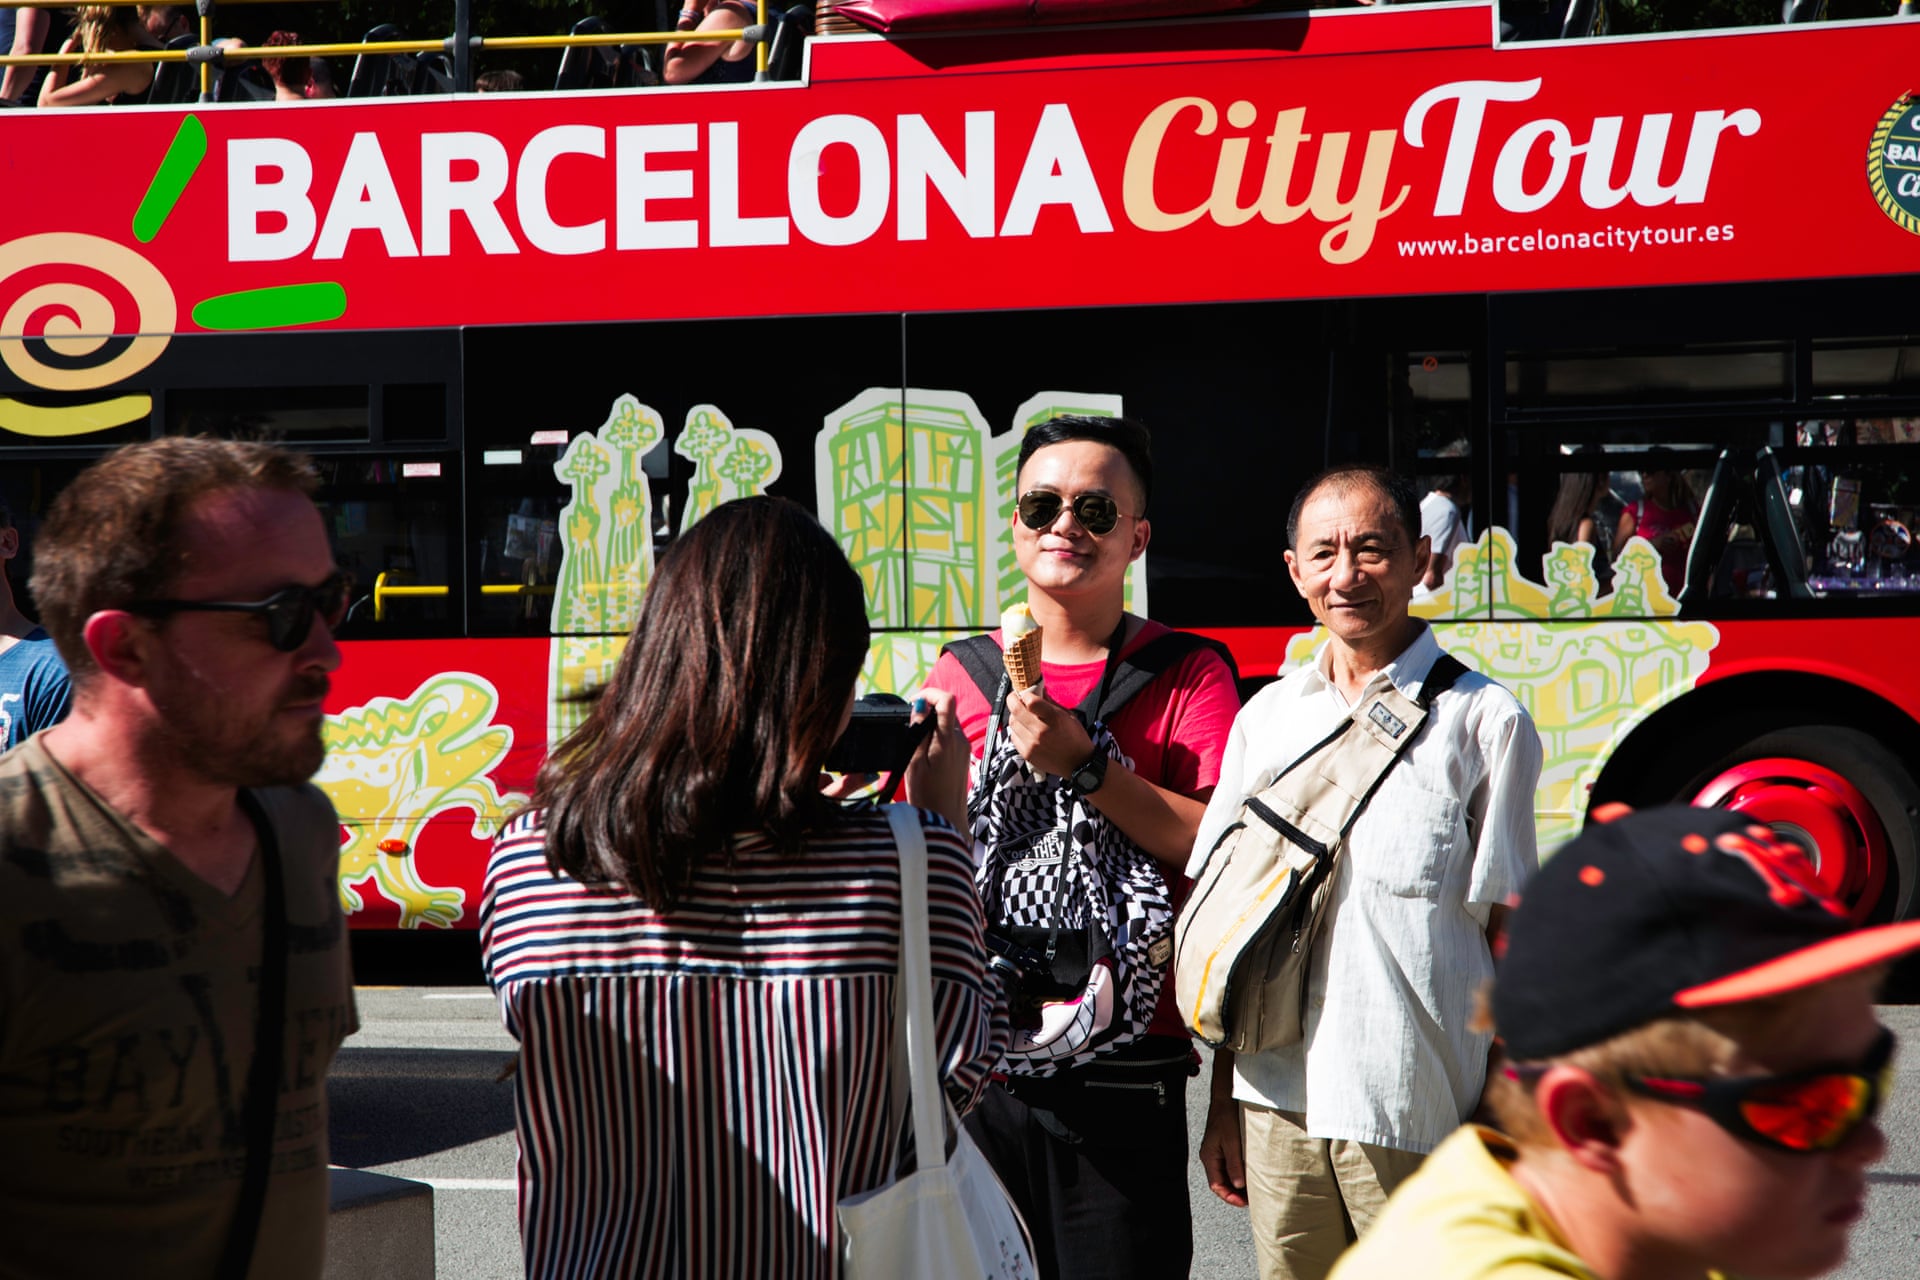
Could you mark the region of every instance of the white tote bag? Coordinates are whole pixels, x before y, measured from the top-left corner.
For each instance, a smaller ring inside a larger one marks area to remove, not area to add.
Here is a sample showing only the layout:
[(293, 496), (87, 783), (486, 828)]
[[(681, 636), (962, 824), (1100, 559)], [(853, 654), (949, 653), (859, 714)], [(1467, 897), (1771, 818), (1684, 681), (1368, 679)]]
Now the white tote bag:
[[(904, 1062), (918, 1169), (882, 1187), (845, 1198), (838, 1205), (846, 1280), (1032, 1280), (1037, 1274), (1025, 1225), (987, 1161), (958, 1122), (944, 1096), (938, 1077), (940, 1053), (933, 1031), (925, 840), (918, 813), (906, 804), (889, 805), (889, 819), (900, 855), (902, 923), (894, 1040), (896, 1114), (899, 1109), (900, 1064)], [(953, 1153), (942, 1161), (948, 1125), (956, 1132)]]

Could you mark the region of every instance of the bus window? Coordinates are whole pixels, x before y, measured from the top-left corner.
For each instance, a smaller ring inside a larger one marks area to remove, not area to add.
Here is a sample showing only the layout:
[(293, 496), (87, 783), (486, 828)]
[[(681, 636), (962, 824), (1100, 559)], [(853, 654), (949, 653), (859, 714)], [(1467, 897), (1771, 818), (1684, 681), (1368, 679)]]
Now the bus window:
[(1791, 347), (1785, 342), (1757, 344), (1703, 344), (1659, 352), (1509, 352), (1506, 362), (1505, 391), (1507, 408), (1518, 413), (1638, 404), (1680, 404), (1692, 402), (1761, 402), (1789, 400), (1793, 365)]
[(1920, 346), (1907, 339), (1885, 339), (1869, 342), (1818, 340), (1812, 344), (1811, 371), (1812, 392), (1817, 396), (1875, 396), (1920, 394)]
[(438, 443), (449, 439), (447, 415), (447, 388), (443, 383), (390, 383), (381, 389), (381, 410), (380, 439), (390, 442)]
[(1920, 562), (1912, 532), (1920, 515), (1920, 490), (1911, 465), (1911, 449), (1920, 439), (1920, 417), (1805, 420), (1795, 424), (1795, 446), (1778, 451), (1776, 505), (1786, 516), (1779, 524), (1782, 540), (1803, 563), (1808, 595), (1826, 600), (1873, 600), (1920, 596)]
[(363, 384), (310, 387), (198, 388), (173, 389), (166, 392), (165, 431), (171, 435), (211, 435), (229, 438), (266, 440), (295, 446), (328, 442), (367, 442), (370, 438), (369, 395)]
[(476, 629), (489, 632), (546, 635), (550, 632), (554, 586), (563, 560), (559, 520), (570, 493), (557, 477), (556, 468), (572, 435), (568, 430), (521, 432), (521, 442), (511, 447), (491, 447), (480, 450), (471, 507), (472, 565), (480, 596), (471, 604)]
[[(1540, 558), (1543, 582), (1557, 592), (1550, 616), (1741, 616), (1758, 609), (1779, 614), (1920, 595), (1920, 560), (1911, 535), (1920, 514), (1920, 491), (1910, 479), (1901, 448), (1886, 445), (1885, 433), (1902, 431), (1911, 419), (1810, 419), (1723, 429), (1738, 442), (1726, 447), (1697, 442), (1600, 454), (1568, 448), (1557, 475)], [(1768, 434), (1784, 438), (1780, 444), (1745, 442)]]
[(459, 568), (453, 552), (457, 507), (458, 461), (450, 457), (322, 455), (313, 459), (323, 481), (316, 497), (333, 544), (337, 563), (353, 580), (353, 602), (340, 634), (346, 638), (385, 638), (455, 634), (461, 625)]

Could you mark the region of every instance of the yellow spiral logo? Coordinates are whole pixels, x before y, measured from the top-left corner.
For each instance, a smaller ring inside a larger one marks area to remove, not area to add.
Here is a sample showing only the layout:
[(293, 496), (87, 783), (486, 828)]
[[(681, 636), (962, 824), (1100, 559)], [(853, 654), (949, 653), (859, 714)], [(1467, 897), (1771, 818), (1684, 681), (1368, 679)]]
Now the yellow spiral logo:
[[(114, 242), (87, 234), (59, 232), (26, 236), (0, 245), (0, 358), (10, 371), (33, 387), (54, 391), (88, 391), (118, 382), (149, 366), (168, 346), (177, 318), (177, 302), (167, 278), (140, 254)], [(47, 268), (80, 268), (73, 278), (30, 284), (9, 302), (5, 300), (8, 282), (28, 271), (43, 277)], [(121, 323), (119, 309), (128, 305), (134, 324)], [(78, 278), (87, 272), (99, 276), (99, 284)], [(107, 293), (108, 282), (119, 287), (120, 297)], [(35, 347), (42, 346), (54, 360), (45, 359)], [(122, 345), (121, 335), (134, 335)]]

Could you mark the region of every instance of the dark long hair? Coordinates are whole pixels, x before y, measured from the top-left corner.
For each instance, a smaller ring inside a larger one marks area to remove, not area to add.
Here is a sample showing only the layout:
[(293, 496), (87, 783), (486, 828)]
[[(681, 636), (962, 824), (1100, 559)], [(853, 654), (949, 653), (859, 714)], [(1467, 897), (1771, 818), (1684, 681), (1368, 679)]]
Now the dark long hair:
[(1548, 517), (1548, 538), (1554, 542), (1575, 543), (1579, 523), (1591, 514), (1605, 491), (1607, 476), (1600, 473), (1571, 472), (1563, 475)]
[(614, 673), (581, 728), (559, 745), (538, 776), (533, 804), (545, 809), (548, 865), (586, 883), (617, 883), (658, 910), (668, 909), (698, 861), (726, 854), (734, 832), (765, 832), (782, 852), (799, 853), (809, 830), (831, 823), (836, 806), (818, 792), (820, 769), (866, 654), (869, 640), (864, 587), (837, 544), (804, 507), (785, 499), (755, 497), (722, 504), (669, 546), (644, 597), (639, 620)]

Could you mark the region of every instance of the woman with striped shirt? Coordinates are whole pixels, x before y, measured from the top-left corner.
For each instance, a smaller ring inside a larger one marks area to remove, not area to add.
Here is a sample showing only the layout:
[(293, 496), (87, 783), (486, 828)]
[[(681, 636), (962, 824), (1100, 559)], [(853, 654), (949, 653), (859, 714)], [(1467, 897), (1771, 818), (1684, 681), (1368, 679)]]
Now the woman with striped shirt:
[[(897, 853), (882, 809), (840, 804), (820, 792), (821, 763), (846, 723), (869, 640), (863, 587), (838, 546), (802, 507), (782, 499), (752, 498), (721, 505), (667, 550), (613, 678), (579, 731), (560, 745), (539, 775), (534, 802), (497, 840), (487, 877), (481, 927), (485, 966), (521, 1052), (516, 1084), (520, 1227), (529, 1277), (834, 1277), (840, 1269), (836, 1201), (889, 1180), (901, 1151), (888, 1114), (900, 908)], [(1005, 1013), (988, 966), (969, 850), (943, 819), (925, 813), (936, 1029), (949, 1096), (964, 1110), (976, 1100), (1007, 1041)], [(937, 731), (910, 765), (955, 811), (963, 809), (967, 748), (949, 701), (936, 702)]]

